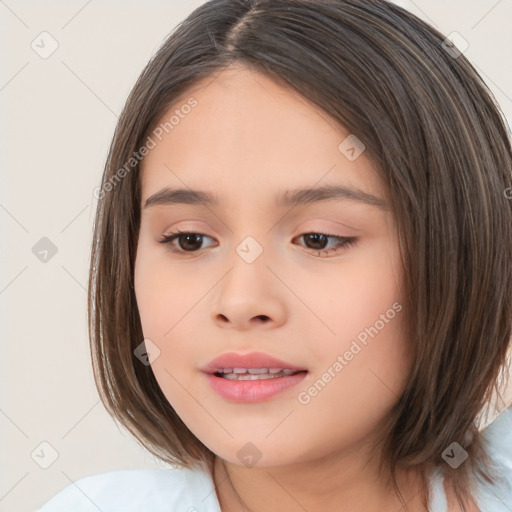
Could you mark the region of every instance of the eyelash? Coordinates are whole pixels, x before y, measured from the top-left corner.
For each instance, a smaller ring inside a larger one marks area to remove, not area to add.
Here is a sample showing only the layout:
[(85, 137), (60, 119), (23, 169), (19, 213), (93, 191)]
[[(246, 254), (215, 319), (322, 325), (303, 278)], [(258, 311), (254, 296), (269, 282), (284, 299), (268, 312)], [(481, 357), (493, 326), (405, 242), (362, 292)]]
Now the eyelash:
[[(296, 238), (301, 238), (307, 235), (318, 234), (323, 235), (329, 238), (338, 240), (340, 241), (335, 248), (325, 249), (320, 250), (308, 249), (316, 255), (333, 252), (337, 253), (341, 250), (347, 249), (355, 245), (357, 238), (355, 237), (344, 237), (321, 232), (308, 232), (303, 234)], [(177, 230), (164, 237), (158, 242), (168, 247), (167, 248), (170, 252), (178, 254), (193, 254), (200, 251), (186, 251), (178, 249), (172, 245), (172, 242), (180, 236), (186, 234), (193, 234), (203, 237), (212, 238), (202, 233)]]

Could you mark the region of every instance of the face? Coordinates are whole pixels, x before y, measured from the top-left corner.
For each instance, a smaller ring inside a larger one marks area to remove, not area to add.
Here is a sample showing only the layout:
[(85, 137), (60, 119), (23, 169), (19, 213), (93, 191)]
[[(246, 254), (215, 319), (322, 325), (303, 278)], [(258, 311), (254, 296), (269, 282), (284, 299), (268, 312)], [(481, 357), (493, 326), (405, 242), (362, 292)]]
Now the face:
[[(411, 360), (402, 332), (402, 269), (396, 229), (385, 190), (359, 141), (300, 95), (251, 70), (232, 67), (194, 87), (169, 109), (162, 122), (174, 116), (171, 129), (159, 130), (142, 166), (141, 224), (135, 266), (135, 290), (144, 336), (157, 348), (150, 366), (166, 398), (194, 435), (216, 454), (231, 463), (270, 466), (303, 462), (353, 448), (379, 430), (379, 425), (400, 396), (408, 376)], [(207, 203), (176, 195), (160, 193), (163, 189), (207, 192), (216, 202)], [(337, 185), (339, 195), (312, 194), (292, 197), (294, 189), (319, 189)], [(216, 376), (208, 366), (214, 359), (231, 354), (242, 358), (225, 358), (212, 363), (213, 368), (254, 370)], [(290, 370), (284, 373), (262, 373), (264, 368)], [(188, 233), (169, 238), (179, 230)]]

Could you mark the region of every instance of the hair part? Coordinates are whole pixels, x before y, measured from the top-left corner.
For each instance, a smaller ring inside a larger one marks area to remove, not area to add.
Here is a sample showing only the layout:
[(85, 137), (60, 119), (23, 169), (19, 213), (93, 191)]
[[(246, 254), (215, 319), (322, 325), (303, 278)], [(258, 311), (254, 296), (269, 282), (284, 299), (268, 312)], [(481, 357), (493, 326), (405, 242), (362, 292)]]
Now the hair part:
[[(442, 46), (445, 36), (406, 10), (384, 0), (210, 0), (195, 10), (173, 31), (142, 72), (128, 98), (115, 131), (102, 178), (102, 187), (112, 179), (146, 140), (172, 104), (198, 82), (232, 66), (244, 66), (298, 92), (359, 138), (386, 186), (397, 224), (405, 281), (406, 340), (415, 356), (406, 388), (382, 429), (382, 474), (390, 474), (402, 500), (394, 475), (398, 465), (425, 469), (425, 481), (431, 468), (443, 466), (463, 510), (479, 473), (489, 484), (495, 480), (475, 419), (494, 393), (499, 393), (498, 380), (510, 343), (512, 324), (512, 203), (503, 192), (512, 183), (512, 151), (505, 118), (488, 87), (463, 54), (454, 59)], [(135, 358), (133, 351), (144, 339), (132, 283), (140, 223), (141, 182), (139, 164), (99, 200), (95, 220), (88, 293), (89, 329), (95, 382), (107, 411), (126, 428), (157, 458), (186, 468), (205, 461), (212, 464), (215, 455), (192, 434), (167, 401), (150, 368)], [(452, 470), (441, 457), (444, 450), (455, 440), (470, 454), (462, 466)], [(468, 431), (474, 437), (470, 446), (464, 441)]]

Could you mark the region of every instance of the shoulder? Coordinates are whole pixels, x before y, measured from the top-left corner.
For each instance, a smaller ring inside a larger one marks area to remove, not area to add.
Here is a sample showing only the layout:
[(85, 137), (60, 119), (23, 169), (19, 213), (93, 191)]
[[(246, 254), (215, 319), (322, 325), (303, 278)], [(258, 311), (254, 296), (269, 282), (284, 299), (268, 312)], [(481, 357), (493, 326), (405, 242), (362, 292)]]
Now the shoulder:
[(485, 442), (486, 450), (492, 462), (492, 468), (500, 478), (491, 486), (479, 477), (480, 484), (477, 496), (478, 501), (482, 506), (482, 510), (493, 512), (509, 511), (512, 510), (512, 406), (500, 413), (483, 432), (483, 437)]
[[(466, 504), (468, 512), (512, 512), (512, 407), (509, 407), (496, 417), (482, 432), (485, 449), (488, 454), (492, 464), (491, 468), (499, 477), (492, 487), (477, 474), (477, 489), (470, 503)], [(433, 512), (445, 512), (449, 510), (453, 512), (461, 512), (460, 506), (456, 505), (455, 494), (451, 486), (444, 478), (443, 468), (434, 468), (430, 478), (431, 500), (429, 504), (429, 510)]]
[(68, 485), (55, 495), (35, 512), (61, 512), (72, 510), (76, 512), (85, 512), (102, 510), (102, 512), (151, 510), (153, 512), (160, 512), (172, 510), (204, 510), (210, 512), (218, 512), (219, 509), (213, 483), (209, 474), (203, 469), (186, 469), (171, 468), (167, 469), (141, 470), (118, 470), (84, 477)]

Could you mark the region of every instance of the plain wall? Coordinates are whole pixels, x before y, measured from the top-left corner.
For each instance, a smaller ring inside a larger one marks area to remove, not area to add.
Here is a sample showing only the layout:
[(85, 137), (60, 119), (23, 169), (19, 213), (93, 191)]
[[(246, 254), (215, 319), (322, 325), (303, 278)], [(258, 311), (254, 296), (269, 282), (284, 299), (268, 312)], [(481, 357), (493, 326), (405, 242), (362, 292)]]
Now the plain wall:
[[(0, 94), (2, 166), (0, 197), (1, 256), (0, 291), (2, 356), (1, 360), (0, 428), (2, 443), (0, 466), (0, 511), (19, 512), (32, 511), (61, 489), (84, 476), (119, 469), (165, 467), (115, 424), (103, 408), (95, 388), (90, 361), (86, 319), (86, 291), (93, 219), (96, 202), (92, 191), (98, 186), (115, 125), (128, 94), (144, 66), (176, 24), (203, 1), (155, 0), (151, 2), (113, 0), (106, 2), (65, 1), (55, 2), (0, 2), (0, 29), (2, 64), (0, 72)], [(512, 107), (511, 29), (512, 3), (506, 0), (466, 1), (417, 0), (398, 2), (446, 34), (456, 31), (470, 44), (464, 54), (473, 62), (494, 93), (510, 123)], [(44, 59), (30, 46), (38, 44), (39, 52), (52, 48), (50, 39), (40, 40), (45, 30), (59, 43), (56, 52)], [(47, 469), (40, 467), (51, 460), (52, 448), (42, 442), (49, 443), (59, 456)], [(46, 261), (41, 261), (45, 250), (49, 250)]]

